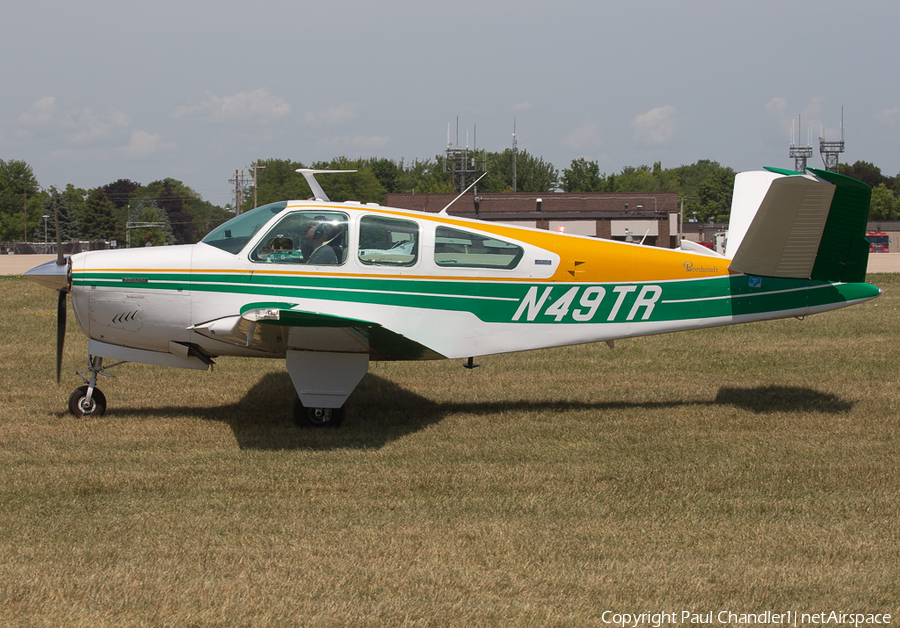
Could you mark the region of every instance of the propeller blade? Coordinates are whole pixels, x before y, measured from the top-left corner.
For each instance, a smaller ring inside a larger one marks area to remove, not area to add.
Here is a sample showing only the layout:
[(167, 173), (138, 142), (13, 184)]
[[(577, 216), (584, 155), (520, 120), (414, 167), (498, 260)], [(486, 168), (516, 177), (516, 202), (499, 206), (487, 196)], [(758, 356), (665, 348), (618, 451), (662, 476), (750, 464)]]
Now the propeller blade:
[(59, 226), (59, 222), (57, 206), (57, 195), (54, 187), (52, 198), (53, 211), (54, 217), (56, 236), (57, 258), (56, 263), (59, 267), (66, 264), (61, 245), (61, 235)]
[(57, 383), (60, 383), (63, 352), (66, 328), (66, 319), (67, 309), (66, 292), (59, 289), (58, 294), (57, 323), (57, 353), (56, 357), (57, 375)]

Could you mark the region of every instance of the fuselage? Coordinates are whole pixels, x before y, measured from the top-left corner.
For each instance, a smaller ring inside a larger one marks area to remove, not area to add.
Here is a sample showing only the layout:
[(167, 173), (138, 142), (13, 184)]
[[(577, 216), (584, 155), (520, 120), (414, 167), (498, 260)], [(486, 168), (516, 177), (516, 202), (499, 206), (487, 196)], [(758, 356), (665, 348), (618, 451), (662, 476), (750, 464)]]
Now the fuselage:
[[(196, 245), (86, 252), (72, 256), (72, 297), (77, 319), (87, 336), (104, 343), (168, 353), (172, 342), (198, 347), (207, 354), (282, 357), (290, 350), (368, 353), (371, 359), (454, 358), (608, 340), (736, 323), (813, 314), (875, 298), (881, 291), (868, 284), (768, 278), (731, 273), (724, 257), (556, 233), (540, 230), (354, 203), (298, 201), (257, 208), (220, 227)], [(255, 311), (288, 312), (274, 325), (256, 324)]]

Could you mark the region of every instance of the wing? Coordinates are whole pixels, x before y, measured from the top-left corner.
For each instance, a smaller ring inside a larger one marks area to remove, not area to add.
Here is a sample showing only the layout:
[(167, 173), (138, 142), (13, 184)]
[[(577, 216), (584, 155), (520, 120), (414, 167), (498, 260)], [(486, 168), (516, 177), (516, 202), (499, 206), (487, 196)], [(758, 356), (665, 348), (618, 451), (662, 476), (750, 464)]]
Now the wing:
[(280, 355), (289, 350), (296, 350), (350, 353), (367, 353), (372, 360), (415, 360), (442, 359), (447, 357), (377, 322), (297, 309), (292, 303), (265, 302), (246, 304), (239, 314), (192, 326), (192, 330), (214, 339), (259, 351), (264, 354)]

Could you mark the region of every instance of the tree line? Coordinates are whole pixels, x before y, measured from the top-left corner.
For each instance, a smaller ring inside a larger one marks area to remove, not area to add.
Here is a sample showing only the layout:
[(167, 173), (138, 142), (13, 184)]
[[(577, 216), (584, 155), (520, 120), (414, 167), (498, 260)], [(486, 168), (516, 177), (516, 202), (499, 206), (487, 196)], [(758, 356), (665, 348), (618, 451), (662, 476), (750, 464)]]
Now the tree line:
[[(211, 204), (182, 182), (168, 177), (145, 185), (124, 178), (90, 190), (68, 185), (63, 189), (41, 187), (28, 163), (18, 160), (0, 161), (0, 241), (43, 241), (46, 226), (50, 241), (55, 239), (54, 215), (58, 216), (62, 240), (116, 240), (124, 247), (127, 223), (157, 223), (161, 226), (130, 229), (131, 245), (149, 242), (154, 245), (192, 243), (234, 215), (234, 207)], [(598, 163), (577, 157), (563, 171), (522, 149), (515, 156), (515, 191), (532, 193), (573, 192), (675, 192), (683, 200), (686, 219), (721, 222), (728, 221), (735, 171), (710, 159), (666, 169), (660, 164), (624, 167), (619, 173), (602, 173)], [(307, 164), (281, 159), (256, 160), (251, 166), (258, 167), (257, 189), (248, 189), (241, 211), (252, 209), (255, 194), (259, 205), (281, 200), (310, 198), (312, 194), (304, 178), (294, 171), (299, 168), (358, 170), (356, 174), (336, 174), (318, 179), (331, 200), (382, 203), (387, 193), (453, 193), (455, 182), (442, 154), (432, 159), (394, 160), (383, 158), (353, 159), (342, 157)], [(900, 220), (900, 174), (890, 178), (872, 163), (858, 161), (851, 165), (839, 164), (838, 172), (860, 180), (873, 188), (869, 220)], [(479, 193), (513, 191), (513, 150), (507, 149), (501, 152), (469, 151), (473, 163), (484, 166), (488, 173), (476, 186)]]

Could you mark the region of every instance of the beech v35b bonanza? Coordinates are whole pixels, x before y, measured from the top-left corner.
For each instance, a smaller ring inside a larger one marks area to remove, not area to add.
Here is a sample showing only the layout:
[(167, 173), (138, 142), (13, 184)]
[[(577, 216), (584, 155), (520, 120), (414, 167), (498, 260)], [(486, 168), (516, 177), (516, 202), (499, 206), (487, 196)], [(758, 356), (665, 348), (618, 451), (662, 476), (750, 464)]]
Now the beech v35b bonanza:
[(95, 383), (106, 370), (125, 361), (206, 370), (219, 355), (283, 359), (296, 390), (294, 422), (310, 426), (340, 425), (346, 401), (366, 373), (370, 360), (427, 360), (476, 356), (618, 339), (714, 326), (810, 315), (877, 298), (882, 290), (865, 282), (869, 246), (865, 234), (871, 188), (857, 181), (825, 170), (798, 172), (769, 169), (737, 175), (725, 256), (686, 241), (672, 250), (453, 217), (446, 212), (431, 214), (367, 204), (330, 202), (314, 175), (325, 171), (304, 170), (315, 200), (276, 202), (245, 213), (223, 224), (194, 245), (83, 252), (28, 270), (28, 278), (58, 291), (57, 379), (60, 371), (68, 294), (80, 327), (88, 337), (88, 369), (78, 373), (84, 383), (70, 395), (69, 410), (76, 416), (104, 414), (107, 400)]

